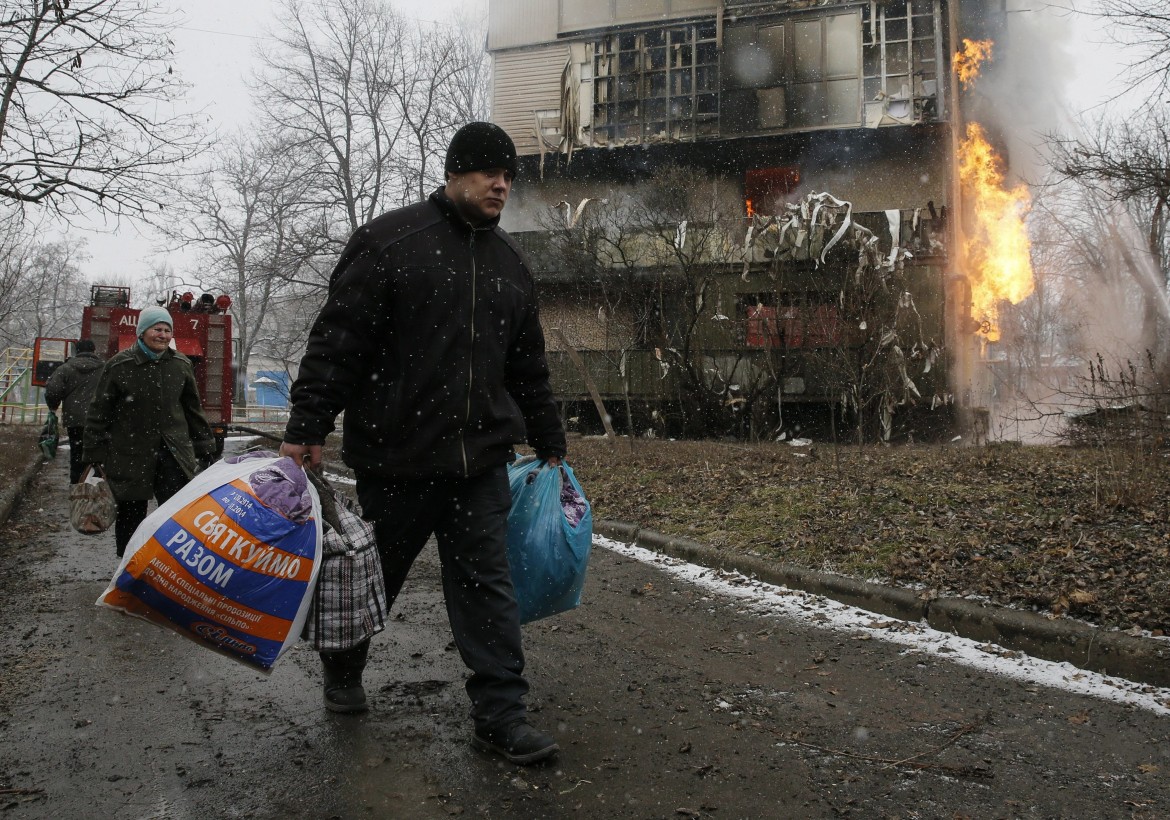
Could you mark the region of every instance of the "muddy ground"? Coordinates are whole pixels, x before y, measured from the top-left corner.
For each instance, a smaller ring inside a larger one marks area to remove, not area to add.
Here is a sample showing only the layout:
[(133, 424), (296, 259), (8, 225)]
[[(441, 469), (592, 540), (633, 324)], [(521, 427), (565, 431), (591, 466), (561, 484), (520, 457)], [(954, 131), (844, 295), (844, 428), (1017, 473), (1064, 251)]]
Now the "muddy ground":
[(388, 631), (377, 638), (366, 680), (374, 708), (362, 717), (332, 715), (321, 708), (320, 674), (314, 653), (298, 647), (266, 677), (156, 627), (92, 605), (116, 567), (111, 534), (86, 538), (70, 532), (66, 519), (66, 464), (60, 459), (43, 472), (0, 538), (0, 797), (0, 818), (434, 818), (461, 816), (496, 818), (820, 818), (1166, 817), (1170, 810), (1170, 720), (1131, 707), (1004, 679), (885, 643), (823, 630), (816, 624), (752, 616), (654, 568), (597, 548), (581, 608), (525, 627), (533, 721), (557, 734), (563, 751), (553, 765), (520, 769), (469, 748), (462, 666), (450, 642), (432, 550), (417, 564)]

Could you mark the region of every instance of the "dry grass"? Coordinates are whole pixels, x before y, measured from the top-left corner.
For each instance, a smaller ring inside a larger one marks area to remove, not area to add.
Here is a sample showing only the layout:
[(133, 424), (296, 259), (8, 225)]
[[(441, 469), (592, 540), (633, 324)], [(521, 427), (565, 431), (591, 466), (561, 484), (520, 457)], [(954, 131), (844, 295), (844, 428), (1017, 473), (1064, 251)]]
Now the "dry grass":
[(7, 487), (14, 483), (31, 459), (40, 457), (37, 443), (40, 427), (29, 425), (0, 425), (0, 487)]
[[(570, 439), (569, 459), (599, 518), (623, 521), (761, 558), (916, 588), (928, 595), (964, 595), (1042, 613), (1065, 614), (1104, 626), (1170, 635), (1170, 456), (1164, 451), (1136, 458), (1132, 452), (1106, 448), (1037, 447), (997, 444), (982, 448), (938, 446), (878, 447), (794, 447), (781, 443), (756, 444), (624, 439), (614, 446), (599, 437)], [(340, 458), (332, 437), (325, 459), (335, 465)]]
[(1001, 445), (987, 447), (795, 448), (784, 444), (648, 441), (611, 445), (597, 438), (571, 441), (569, 459), (594, 506), (596, 517), (624, 521), (758, 557), (920, 588), (930, 593), (980, 596), (1002, 604), (1073, 616), (1104, 625), (1170, 634), (1170, 463), (1162, 453), (1141, 461), (1141, 504), (1112, 488), (1135, 485), (1132, 461), (1102, 450)]

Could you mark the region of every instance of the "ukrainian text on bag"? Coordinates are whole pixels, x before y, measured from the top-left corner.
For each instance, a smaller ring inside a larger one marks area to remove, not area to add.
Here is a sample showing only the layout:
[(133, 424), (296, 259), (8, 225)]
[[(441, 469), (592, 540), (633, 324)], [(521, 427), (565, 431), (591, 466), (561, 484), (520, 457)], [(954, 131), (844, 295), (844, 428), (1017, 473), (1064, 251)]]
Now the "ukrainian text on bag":
[(308, 613), (321, 560), (321, 518), (319, 498), (299, 465), (289, 458), (266, 457), (236, 458), (218, 462), (196, 476), (189, 484), (147, 517), (133, 534), (115, 575), (97, 603), (122, 611), (176, 631), (197, 642), (262, 671), (269, 671), (278, 658), (300, 637)]

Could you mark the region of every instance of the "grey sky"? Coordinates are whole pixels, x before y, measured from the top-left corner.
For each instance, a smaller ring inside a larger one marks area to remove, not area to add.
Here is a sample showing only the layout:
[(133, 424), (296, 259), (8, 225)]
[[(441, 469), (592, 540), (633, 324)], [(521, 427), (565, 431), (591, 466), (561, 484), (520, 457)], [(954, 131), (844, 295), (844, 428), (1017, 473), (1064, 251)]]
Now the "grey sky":
[[(265, 31), (271, 27), (279, 8), (279, 0), (167, 0), (171, 6), (181, 10), (185, 20), (173, 34), (176, 50), (176, 69), (190, 86), (189, 104), (192, 109), (206, 112), (208, 129), (225, 133), (247, 124), (251, 112), (246, 80), (253, 68), (255, 48), (265, 39)], [(191, 261), (191, 256), (176, 248), (159, 249), (158, 239), (128, 219), (119, 224), (99, 221), (77, 226), (87, 242), (91, 260), (84, 268), (91, 280), (100, 283), (112, 277), (128, 277), (135, 281), (146, 278), (157, 264), (165, 262), (180, 270)], [(430, 0), (421, 12), (419, 5), (409, 6), (399, 0), (397, 6), (414, 19), (445, 20), (458, 8), (480, 8), (483, 0)]]
[[(182, 10), (186, 21), (174, 33), (177, 72), (192, 86), (189, 98), (191, 109), (206, 111), (209, 127), (227, 131), (247, 122), (249, 105), (245, 79), (251, 68), (252, 53), (273, 13), (274, 0), (201, 0), (195, 3), (170, 0), (171, 5)], [(129, 219), (118, 224), (96, 221), (82, 234), (87, 241), (92, 260), (85, 268), (92, 280), (100, 283), (110, 277), (138, 279), (146, 277), (154, 264), (167, 260), (180, 268), (185, 257), (179, 252), (155, 254), (153, 237)]]

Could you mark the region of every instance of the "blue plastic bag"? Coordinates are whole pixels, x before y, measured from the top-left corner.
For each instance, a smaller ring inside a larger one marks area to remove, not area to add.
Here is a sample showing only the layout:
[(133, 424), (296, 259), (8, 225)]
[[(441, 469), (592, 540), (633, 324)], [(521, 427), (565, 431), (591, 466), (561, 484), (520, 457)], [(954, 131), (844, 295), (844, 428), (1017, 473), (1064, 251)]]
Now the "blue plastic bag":
[(580, 604), (592, 539), (592, 510), (572, 470), (563, 461), (559, 468), (549, 466), (546, 462), (529, 458), (516, 460), (508, 468), (513, 504), (508, 518), (507, 551), (522, 624), (575, 608)]

